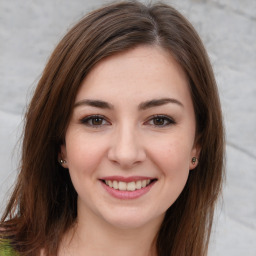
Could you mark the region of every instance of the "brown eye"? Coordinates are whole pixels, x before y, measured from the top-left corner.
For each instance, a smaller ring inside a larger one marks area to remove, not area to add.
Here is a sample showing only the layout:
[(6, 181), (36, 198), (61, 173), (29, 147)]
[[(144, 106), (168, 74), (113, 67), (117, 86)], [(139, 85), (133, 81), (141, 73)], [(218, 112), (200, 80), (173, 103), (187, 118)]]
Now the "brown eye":
[(92, 115), (94, 116), (89, 116), (84, 118), (80, 120), (81, 123), (87, 126), (91, 127), (96, 128), (106, 125), (110, 125), (110, 123), (103, 117), (105, 116), (96, 115)]
[(103, 121), (103, 118), (95, 117), (91, 119), (92, 126), (93, 125), (102, 125)]
[(170, 117), (163, 115), (156, 115), (149, 119), (146, 123), (147, 124), (157, 127), (164, 127), (175, 124), (176, 122)]
[(165, 119), (161, 117), (158, 117), (153, 119), (153, 124), (157, 126), (159, 126), (160, 124), (160, 126), (164, 125), (166, 120)]

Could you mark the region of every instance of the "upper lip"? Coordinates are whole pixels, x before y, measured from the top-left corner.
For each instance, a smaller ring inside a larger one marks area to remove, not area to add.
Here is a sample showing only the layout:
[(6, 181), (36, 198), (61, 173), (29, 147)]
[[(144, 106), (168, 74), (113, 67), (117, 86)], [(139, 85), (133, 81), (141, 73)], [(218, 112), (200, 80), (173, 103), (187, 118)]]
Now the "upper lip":
[(153, 177), (141, 176), (132, 176), (128, 177), (118, 176), (106, 176), (108, 177), (103, 177), (99, 179), (101, 180), (105, 180), (116, 181), (129, 182), (141, 180), (148, 180), (148, 179), (150, 180), (157, 179)]

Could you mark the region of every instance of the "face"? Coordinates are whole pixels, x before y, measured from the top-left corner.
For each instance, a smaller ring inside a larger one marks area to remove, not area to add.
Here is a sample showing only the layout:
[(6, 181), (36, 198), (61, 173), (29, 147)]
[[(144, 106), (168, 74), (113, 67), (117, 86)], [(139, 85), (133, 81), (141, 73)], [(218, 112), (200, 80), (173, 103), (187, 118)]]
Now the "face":
[(65, 137), (65, 145), (61, 145), (61, 157), (66, 160), (64, 167), (68, 168), (74, 186), (78, 194), (78, 219), (91, 219), (118, 227), (127, 228), (135, 228), (152, 223), (157, 220), (162, 220), (166, 211), (175, 201), (183, 190), (189, 173), (196, 165), (191, 162), (192, 157), (198, 157), (199, 149), (195, 142), (195, 116), (186, 76), (182, 69), (170, 54), (158, 47), (140, 46), (134, 49), (106, 58), (96, 65), (83, 81), (76, 97), (75, 104), (70, 122)]

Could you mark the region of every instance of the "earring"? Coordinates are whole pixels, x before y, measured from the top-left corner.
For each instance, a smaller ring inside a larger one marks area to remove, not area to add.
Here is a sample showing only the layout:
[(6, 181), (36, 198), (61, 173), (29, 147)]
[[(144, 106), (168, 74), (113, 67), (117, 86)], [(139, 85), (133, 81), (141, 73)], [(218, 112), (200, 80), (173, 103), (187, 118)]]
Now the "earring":
[(62, 165), (67, 163), (66, 160), (60, 159), (60, 164)]
[(192, 159), (192, 163), (194, 166), (197, 160), (196, 156), (195, 158), (194, 156)]

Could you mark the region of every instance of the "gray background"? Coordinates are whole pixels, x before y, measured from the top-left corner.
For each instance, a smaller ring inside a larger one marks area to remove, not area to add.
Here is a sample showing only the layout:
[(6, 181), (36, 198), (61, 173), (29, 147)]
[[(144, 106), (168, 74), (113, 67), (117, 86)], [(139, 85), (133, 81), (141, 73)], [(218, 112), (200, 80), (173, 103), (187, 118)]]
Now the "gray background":
[[(164, 1), (171, 4), (184, 14), (195, 26), (204, 42), (212, 62), (218, 83), (225, 121), (227, 142), (227, 177), (223, 197), (223, 202), (219, 205), (216, 216), (213, 235), (210, 246), (210, 256), (219, 256), (226, 255), (239, 256), (243, 255), (250, 256), (256, 256), (256, 121), (256, 0), (200, 0), (177, 0), (175, 1)], [(23, 126), (22, 119), (27, 105), (38, 80), (49, 56), (59, 40), (71, 26), (77, 22), (82, 15), (106, 2), (102, 0), (87, 1), (83, 0), (22, 0), (0, 0), (0, 167), (0, 213), (2, 210), (16, 175), (20, 144), (17, 142)]]

